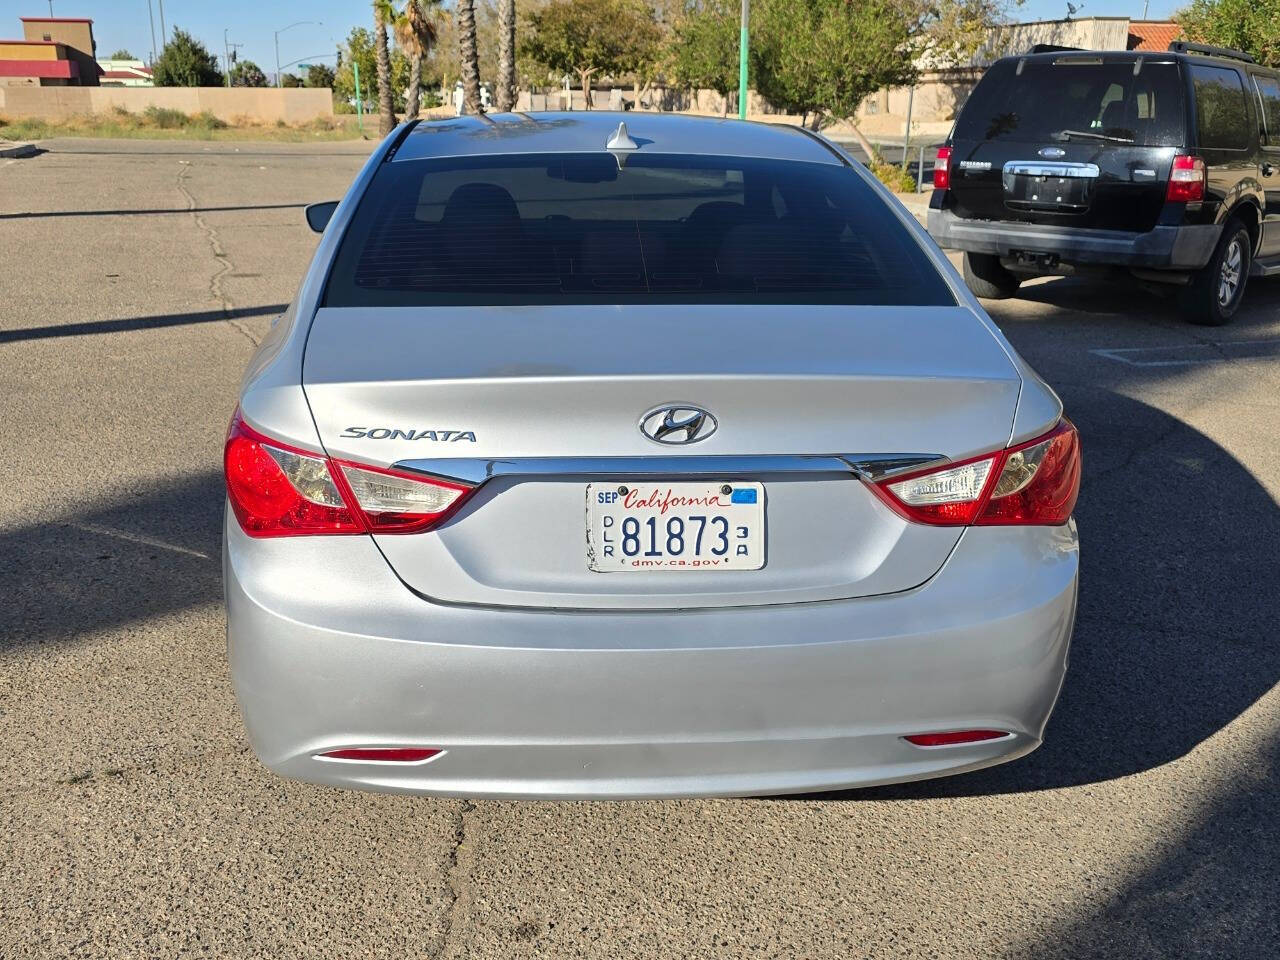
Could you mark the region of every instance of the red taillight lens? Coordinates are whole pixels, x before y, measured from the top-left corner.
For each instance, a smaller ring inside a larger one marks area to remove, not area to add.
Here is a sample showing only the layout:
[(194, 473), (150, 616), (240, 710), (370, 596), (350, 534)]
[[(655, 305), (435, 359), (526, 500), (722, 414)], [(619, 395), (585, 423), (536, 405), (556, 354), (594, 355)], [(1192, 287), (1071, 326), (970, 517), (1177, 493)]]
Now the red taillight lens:
[(940, 146), (937, 152), (933, 176), (933, 184), (935, 189), (948, 190), (950, 186), (952, 149), (950, 146)]
[(224, 471), (229, 500), (242, 529), (251, 536), (260, 537), (362, 533), (366, 530), (346, 503), (334, 482), (325, 456), (284, 446), (247, 427), (238, 411), (232, 421), (224, 451)]
[(1007, 732), (994, 730), (970, 730), (941, 733), (917, 734), (904, 737), (907, 741), (917, 746), (926, 747), (944, 746), (979, 742), (1003, 738), (1009, 736)]
[(1204, 161), (1199, 157), (1179, 154), (1174, 157), (1167, 189), (1166, 200), (1172, 203), (1181, 203), (1203, 201), (1205, 194), (1207, 171)]
[(323, 534), (388, 533), (421, 532), (441, 523), (475, 488), (362, 464), (335, 461), (321, 454), (296, 448), (261, 434), (249, 427), (237, 411), (232, 421), (224, 452), (224, 469), (229, 499), (241, 528), (251, 536), (260, 538)]
[(899, 514), (915, 522), (944, 526), (983, 525), (1060, 525), (1068, 520), (1078, 497), (1081, 463), (1078, 435), (1073, 425), (1064, 418), (1049, 434), (993, 454), (872, 484), (872, 488)]
[(1058, 525), (1068, 521), (1078, 497), (1082, 464), (1078, 433), (1070, 421), (1062, 420), (1055, 430), (1041, 438), (1005, 451), (999, 476), (976, 523), (980, 525), (1008, 525), (1021, 524)]
[(318, 756), (329, 759), (368, 762), (395, 763), (420, 763), (441, 753), (441, 749), (404, 747), (352, 748), (329, 751)]

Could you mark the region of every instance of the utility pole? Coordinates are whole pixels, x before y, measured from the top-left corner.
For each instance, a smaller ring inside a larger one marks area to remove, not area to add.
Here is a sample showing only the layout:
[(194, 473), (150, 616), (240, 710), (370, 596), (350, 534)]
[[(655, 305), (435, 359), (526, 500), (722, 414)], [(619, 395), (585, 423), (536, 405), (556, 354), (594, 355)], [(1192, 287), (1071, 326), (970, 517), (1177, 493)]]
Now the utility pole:
[(147, 0), (151, 34), (152, 44), (152, 65), (154, 65), (154, 61), (158, 53), (158, 49), (156, 45), (155, 26), (153, 9), (151, 4), (151, 0)]
[(168, 42), (168, 37), (165, 25), (163, 7), (163, 0), (157, 0), (158, 5), (161, 30), (161, 38)]
[(224, 54), (226, 66), (226, 85), (229, 89), (232, 85), (231, 80), (231, 68), (236, 49), (245, 44), (230, 43), (228, 38), (229, 28), (224, 28)]
[(749, 10), (750, 0), (742, 0), (740, 30), (738, 112), (739, 118), (745, 120), (747, 115), (748, 85)]

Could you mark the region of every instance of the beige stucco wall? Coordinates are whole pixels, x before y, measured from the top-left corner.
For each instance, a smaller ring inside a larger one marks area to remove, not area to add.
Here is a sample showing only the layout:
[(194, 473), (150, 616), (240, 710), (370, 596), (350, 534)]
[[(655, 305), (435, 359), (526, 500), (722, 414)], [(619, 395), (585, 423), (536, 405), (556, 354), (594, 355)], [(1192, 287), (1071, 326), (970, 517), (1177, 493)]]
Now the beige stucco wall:
[(231, 121), (246, 117), (258, 122), (273, 123), (279, 120), (292, 123), (333, 115), (331, 90), (324, 88), (236, 88), (212, 87), (190, 88), (168, 87), (137, 88), (95, 87), (0, 87), (0, 112), (10, 118), (32, 117), (55, 119), (78, 115), (109, 113), (115, 106), (138, 113), (153, 105), (192, 114), (208, 110), (222, 120)]

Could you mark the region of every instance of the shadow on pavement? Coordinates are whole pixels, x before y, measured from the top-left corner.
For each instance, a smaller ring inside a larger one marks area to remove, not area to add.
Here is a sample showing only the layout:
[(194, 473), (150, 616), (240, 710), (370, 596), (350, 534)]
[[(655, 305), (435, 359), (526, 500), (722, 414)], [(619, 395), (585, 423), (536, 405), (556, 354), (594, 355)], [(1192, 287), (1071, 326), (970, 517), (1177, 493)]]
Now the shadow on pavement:
[[(1024, 284), (1018, 291), (1017, 299), (1039, 303), (1061, 310), (1069, 310), (1096, 316), (1120, 316), (1133, 318), (1149, 329), (1153, 319), (1159, 319), (1159, 327), (1173, 327), (1192, 338), (1236, 339), (1245, 331), (1271, 317), (1280, 306), (1280, 280), (1255, 277), (1249, 278), (1240, 311), (1227, 326), (1217, 328), (1196, 326), (1185, 321), (1179, 312), (1179, 298), (1185, 291), (1181, 287), (1153, 285), (1155, 290), (1147, 290), (1128, 278), (1078, 278), (1070, 277)], [(999, 302), (986, 304), (993, 315), (1001, 311)], [(1043, 322), (1041, 317), (1032, 322)]]
[(77, 210), (0, 213), (0, 220), (12, 219), (17, 220), (51, 218), (69, 218), (115, 216), (135, 216), (177, 214), (199, 214), (215, 212), (228, 212), (258, 210), (301, 209), (307, 205), (303, 203), (283, 203), (277, 204), (242, 205), (190, 208), (125, 209), (105, 210)]
[[(1133, 864), (1135, 872), (1116, 897), (1089, 906), (1009, 955), (1033, 960), (1095, 958), (1259, 958), (1275, 957), (1280, 937), (1280, 859), (1274, 855), (1277, 781), (1280, 777), (1280, 742), (1272, 742), (1259, 763), (1242, 768), (1200, 811), (1194, 827), (1183, 836), (1175, 837), (1154, 863)], [(1159, 824), (1151, 824), (1153, 834), (1159, 835)]]
[(220, 473), (211, 472), (140, 488), (131, 497), (83, 510), (59, 520), (0, 531), (0, 582), (5, 583), (5, 601), (0, 604), (0, 655), (36, 645), (74, 643), (94, 633), (220, 600), (222, 593), (220, 542), (224, 492)]
[(0, 344), (52, 338), (127, 332), (222, 321), (241, 318), (266, 316), (282, 313), (289, 305), (283, 303), (261, 305), (252, 307), (201, 311), (177, 314), (163, 314), (111, 320), (69, 323), (5, 330), (0, 330)]

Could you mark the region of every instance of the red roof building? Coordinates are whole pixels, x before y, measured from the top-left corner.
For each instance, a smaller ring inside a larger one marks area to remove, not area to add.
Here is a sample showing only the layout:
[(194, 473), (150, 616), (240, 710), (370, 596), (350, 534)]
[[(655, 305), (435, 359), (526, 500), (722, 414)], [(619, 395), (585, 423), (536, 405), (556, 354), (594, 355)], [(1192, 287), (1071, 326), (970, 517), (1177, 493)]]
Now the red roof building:
[(1182, 38), (1182, 27), (1173, 21), (1151, 21), (1131, 20), (1128, 29), (1128, 50), (1166, 51), (1171, 42)]
[(54, 18), (22, 17), (24, 39), (0, 40), (0, 85), (96, 85), (101, 72), (94, 58), (95, 46), (92, 31), (92, 21), (86, 18)]

